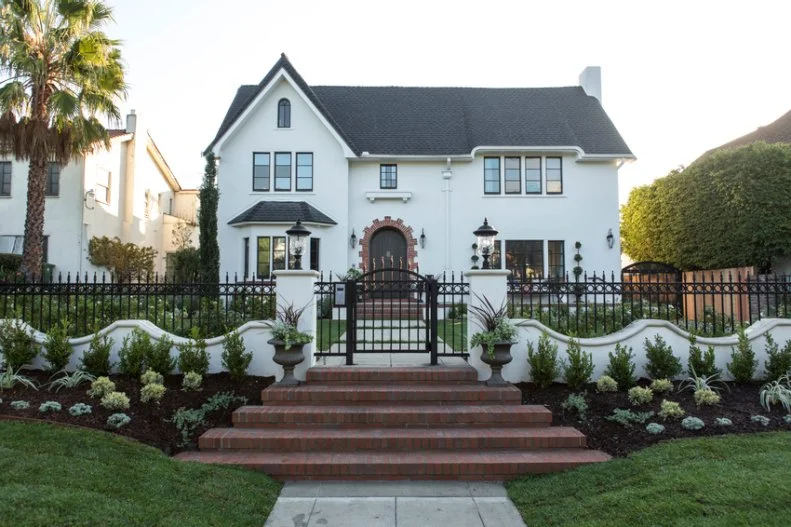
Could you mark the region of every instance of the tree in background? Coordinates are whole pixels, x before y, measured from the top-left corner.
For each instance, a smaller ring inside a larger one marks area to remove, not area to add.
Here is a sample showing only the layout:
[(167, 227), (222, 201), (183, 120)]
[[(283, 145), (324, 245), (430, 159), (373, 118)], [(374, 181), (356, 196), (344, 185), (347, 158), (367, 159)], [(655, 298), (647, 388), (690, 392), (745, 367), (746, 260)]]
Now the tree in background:
[(89, 261), (94, 265), (105, 267), (111, 270), (115, 279), (119, 281), (127, 282), (133, 279), (146, 278), (153, 274), (154, 266), (154, 260), (158, 251), (148, 246), (139, 246), (132, 243), (124, 243), (117, 237), (111, 239), (105, 236), (100, 238), (93, 236), (89, 242)]
[(219, 284), (220, 276), (220, 256), (217, 238), (217, 213), (219, 194), (216, 184), (216, 159), (214, 153), (210, 152), (205, 157), (206, 161), (205, 176), (199, 193), (200, 207), (198, 212), (199, 234), (200, 277), (202, 283), (211, 284)]
[(127, 92), (118, 41), (108, 38), (101, 28), (112, 19), (111, 9), (98, 0), (5, 0), (0, 11), (0, 154), (10, 154), (29, 161), (22, 271), (28, 278), (39, 277), (42, 264), (46, 177), (48, 161), (65, 164), (74, 157), (91, 151), (98, 145), (110, 146), (108, 133), (100, 122), (99, 115), (120, 121), (120, 113), (115, 103)]
[(791, 145), (759, 142), (737, 148), (720, 150), (704, 156), (685, 169), (673, 172), (649, 185), (634, 189), (622, 211), (623, 250), (633, 259), (662, 261), (683, 269), (712, 269), (755, 265), (762, 272), (769, 271), (773, 257), (791, 254)]
[(194, 231), (194, 225), (186, 222), (179, 222), (173, 227), (172, 231), (173, 239), (176, 250), (168, 255), (168, 278), (173, 281), (181, 283), (195, 281), (199, 275), (201, 270), (199, 250), (193, 247), (191, 238)]

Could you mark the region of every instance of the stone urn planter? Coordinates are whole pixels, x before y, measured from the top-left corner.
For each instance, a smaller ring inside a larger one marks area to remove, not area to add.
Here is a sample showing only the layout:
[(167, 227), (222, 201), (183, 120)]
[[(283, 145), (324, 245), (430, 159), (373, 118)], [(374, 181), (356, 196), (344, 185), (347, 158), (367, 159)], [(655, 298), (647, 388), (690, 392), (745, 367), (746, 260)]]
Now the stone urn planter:
[(512, 361), (511, 348), (515, 342), (507, 341), (502, 342), (497, 342), (493, 344), (494, 349), (494, 353), (490, 354), (484, 345), (481, 354), (481, 361), (491, 367), (491, 376), (484, 382), (488, 386), (509, 386), (508, 382), (504, 380), (501, 373), (504, 366)]
[(277, 339), (271, 339), (267, 342), (275, 348), (273, 359), (275, 363), (283, 367), (284, 375), (282, 379), (274, 385), (283, 387), (294, 386), (298, 386), (301, 382), (294, 377), (294, 367), (305, 360), (303, 350), (304, 344), (292, 344), (289, 349), (286, 349), (286, 345), (284, 341)]

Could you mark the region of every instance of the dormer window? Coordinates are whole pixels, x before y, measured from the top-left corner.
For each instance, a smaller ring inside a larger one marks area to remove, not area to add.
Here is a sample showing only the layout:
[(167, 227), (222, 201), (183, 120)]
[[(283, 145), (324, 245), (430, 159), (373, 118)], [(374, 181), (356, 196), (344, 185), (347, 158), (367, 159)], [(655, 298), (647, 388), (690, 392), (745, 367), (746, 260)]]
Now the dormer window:
[(291, 118), (291, 111), (290, 100), (283, 98), (278, 103), (278, 128), (290, 128)]

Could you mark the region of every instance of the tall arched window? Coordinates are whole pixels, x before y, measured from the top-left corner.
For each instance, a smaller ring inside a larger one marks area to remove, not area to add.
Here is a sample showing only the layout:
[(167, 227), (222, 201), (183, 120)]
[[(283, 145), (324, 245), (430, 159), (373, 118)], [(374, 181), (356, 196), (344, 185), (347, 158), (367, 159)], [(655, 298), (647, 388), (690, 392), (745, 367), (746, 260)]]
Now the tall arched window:
[(291, 114), (290, 109), (290, 103), (288, 99), (282, 98), (278, 103), (278, 128), (290, 128)]

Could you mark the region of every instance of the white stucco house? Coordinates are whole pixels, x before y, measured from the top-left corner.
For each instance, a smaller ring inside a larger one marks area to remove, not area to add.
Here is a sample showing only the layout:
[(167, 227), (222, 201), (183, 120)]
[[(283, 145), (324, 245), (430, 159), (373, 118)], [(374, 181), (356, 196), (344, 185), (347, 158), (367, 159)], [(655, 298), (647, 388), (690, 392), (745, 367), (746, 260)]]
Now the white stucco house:
[(582, 267), (589, 272), (620, 270), (618, 182), (618, 167), (635, 158), (601, 106), (600, 68), (587, 68), (580, 77), (581, 86), (550, 88), (459, 88), (308, 86), (284, 54), (258, 85), (241, 85), (208, 149), (219, 158), (218, 177), (220, 196), (218, 215), (222, 270), (243, 277), (270, 278), (272, 271), (288, 265), (285, 232), (298, 218), (312, 231), (310, 254), (302, 259), (314, 269), (341, 273), (351, 266), (360, 268), (401, 267), (429, 274), (470, 269), (475, 239), (472, 233), (486, 218), (500, 232), (495, 265), (511, 269), (515, 276), (562, 277), (574, 267), (575, 242), (581, 242)]
[[(45, 237), (44, 260), (55, 266), (54, 273), (82, 273), (106, 270), (92, 265), (88, 258), (88, 242), (93, 237), (118, 237), (123, 241), (152, 247), (158, 251), (154, 271), (164, 273), (167, 254), (175, 249), (172, 233), (175, 225), (181, 223), (195, 224), (199, 191), (182, 188), (159, 149), (143, 126), (141, 116), (132, 112), (127, 118), (125, 129), (109, 129), (111, 148), (98, 147), (93, 153), (84, 155), (63, 166), (51, 162), (48, 174), (44, 232)], [(0, 160), (0, 253), (22, 253), (27, 191), (28, 162), (5, 157)], [(197, 228), (193, 238), (197, 243)]]

